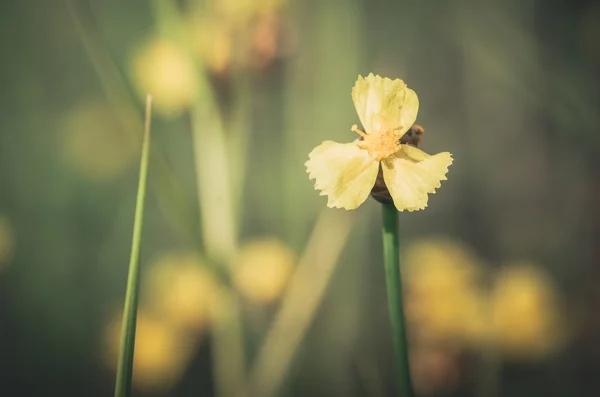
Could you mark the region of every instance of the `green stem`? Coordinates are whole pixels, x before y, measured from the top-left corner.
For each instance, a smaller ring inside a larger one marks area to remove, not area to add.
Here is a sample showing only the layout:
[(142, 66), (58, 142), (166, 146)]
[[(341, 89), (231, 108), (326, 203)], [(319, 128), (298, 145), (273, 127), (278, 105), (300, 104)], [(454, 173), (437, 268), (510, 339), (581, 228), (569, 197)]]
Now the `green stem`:
[(406, 331), (406, 327), (403, 310), (402, 287), (400, 273), (398, 219), (398, 213), (393, 204), (382, 204), (383, 209), (383, 241), (388, 305), (393, 338), (395, 353), (400, 396), (405, 397), (411, 397), (414, 395), (412, 387), (408, 358)]
[(139, 261), (141, 240), (148, 165), (149, 161), (151, 110), (152, 97), (148, 95), (146, 101), (146, 112), (138, 186), (130, 260), (126, 294), (123, 316), (121, 336), (121, 341), (114, 397), (124, 397), (130, 395), (132, 378), (136, 328), (139, 288)]

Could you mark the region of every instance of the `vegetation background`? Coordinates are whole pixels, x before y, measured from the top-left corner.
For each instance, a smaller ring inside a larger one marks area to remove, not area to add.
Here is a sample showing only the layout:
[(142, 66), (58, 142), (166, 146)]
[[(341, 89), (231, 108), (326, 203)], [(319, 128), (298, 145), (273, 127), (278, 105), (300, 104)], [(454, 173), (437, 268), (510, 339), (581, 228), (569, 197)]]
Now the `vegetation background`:
[(142, 305), (140, 309), (134, 385), (134, 396), (239, 396), (236, 385), (259, 396), (385, 396), (394, 393), (393, 360), (385, 299), (379, 205), (371, 199), (357, 211), (329, 210), (308, 179), (303, 165), (311, 149), (327, 138), (343, 142), (355, 139), (349, 127), (358, 121), (349, 93), (358, 75), (373, 73), (404, 80), (420, 97), (419, 124), (426, 128), (421, 148), (429, 153), (451, 151), (456, 159), (446, 180), (425, 211), (400, 215), (413, 376), (417, 393), (424, 396), (600, 396), (600, 242), (600, 6), (592, 1), (491, 0), (411, 1), (354, 0), (310, 1), (227, 0), (219, 1), (21, 1), (2, 1), (0, 13), (0, 396), (107, 396), (113, 392), (117, 342), (115, 335), (123, 304), (136, 192), (143, 99), (148, 91), (155, 97), (151, 166), (142, 249)]

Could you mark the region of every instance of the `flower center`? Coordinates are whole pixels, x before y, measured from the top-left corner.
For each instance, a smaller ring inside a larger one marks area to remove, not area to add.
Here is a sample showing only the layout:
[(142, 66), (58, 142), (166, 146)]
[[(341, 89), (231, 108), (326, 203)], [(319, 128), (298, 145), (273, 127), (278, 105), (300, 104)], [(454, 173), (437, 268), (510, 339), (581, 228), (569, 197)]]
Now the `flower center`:
[(360, 149), (367, 150), (370, 155), (377, 161), (381, 161), (383, 159), (388, 157), (397, 152), (400, 146), (400, 137), (396, 134), (394, 134), (392, 130), (385, 128), (378, 132), (379, 133), (368, 134), (358, 129), (356, 124), (351, 127), (352, 131), (357, 132), (363, 139), (356, 144)]

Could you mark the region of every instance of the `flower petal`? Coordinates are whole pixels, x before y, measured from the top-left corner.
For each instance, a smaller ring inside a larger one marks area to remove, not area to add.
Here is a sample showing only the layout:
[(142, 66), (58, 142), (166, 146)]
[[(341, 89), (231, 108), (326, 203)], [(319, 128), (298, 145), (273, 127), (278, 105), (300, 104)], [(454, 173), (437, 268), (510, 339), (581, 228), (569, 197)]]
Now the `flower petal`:
[(355, 143), (342, 144), (331, 141), (325, 141), (314, 149), (309, 155), (309, 160), (305, 163), (310, 179), (315, 179), (315, 189), (320, 190), (322, 195), (328, 195), (328, 207), (344, 208), (348, 210), (357, 208), (367, 199), (374, 184), (379, 169), (378, 164), (366, 151), (358, 148)]
[(415, 92), (407, 87), (405, 83), (399, 79), (392, 80), (371, 74), (365, 78), (359, 76), (352, 91), (352, 96), (360, 121), (368, 134), (376, 134), (385, 128), (396, 132), (397, 134), (402, 135), (414, 124), (417, 116), (419, 104), (418, 98)]
[(446, 175), (453, 160), (450, 153), (444, 152), (431, 156), (416, 148), (406, 145), (402, 145), (402, 149), (395, 154), (383, 160), (382, 164), (384, 180), (396, 207), (400, 211), (412, 211), (424, 209), (427, 205), (428, 193), (435, 193), (435, 189), (439, 188), (442, 180), (447, 180)]

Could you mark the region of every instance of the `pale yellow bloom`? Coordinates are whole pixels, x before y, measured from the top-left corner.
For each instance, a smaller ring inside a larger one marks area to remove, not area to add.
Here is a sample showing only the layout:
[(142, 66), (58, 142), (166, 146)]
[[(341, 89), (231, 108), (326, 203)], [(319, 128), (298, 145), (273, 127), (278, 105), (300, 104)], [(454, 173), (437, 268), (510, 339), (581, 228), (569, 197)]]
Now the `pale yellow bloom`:
[(400, 139), (416, 121), (419, 103), (416, 93), (412, 90), (400, 79), (393, 80), (370, 74), (365, 78), (359, 77), (352, 91), (352, 99), (365, 132), (358, 129), (355, 124), (351, 129), (360, 135), (362, 139), (349, 143), (343, 144), (330, 141), (325, 141), (310, 153), (306, 166), (310, 179), (315, 179), (315, 188), (328, 197), (328, 207), (355, 209), (367, 199), (372, 189), (381, 165), (385, 182), (396, 207), (400, 211), (413, 211), (423, 209), (427, 206), (428, 195), (440, 187), (440, 182), (447, 179), (446, 174), (453, 160), (450, 153), (446, 152), (431, 156), (415, 147), (400, 143)]
[(282, 242), (274, 238), (266, 238), (250, 242), (243, 247), (236, 262), (234, 281), (237, 288), (244, 296), (253, 301), (263, 303), (269, 303), (278, 298), (284, 290), (293, 270), (296, 258), (289, 248)]

